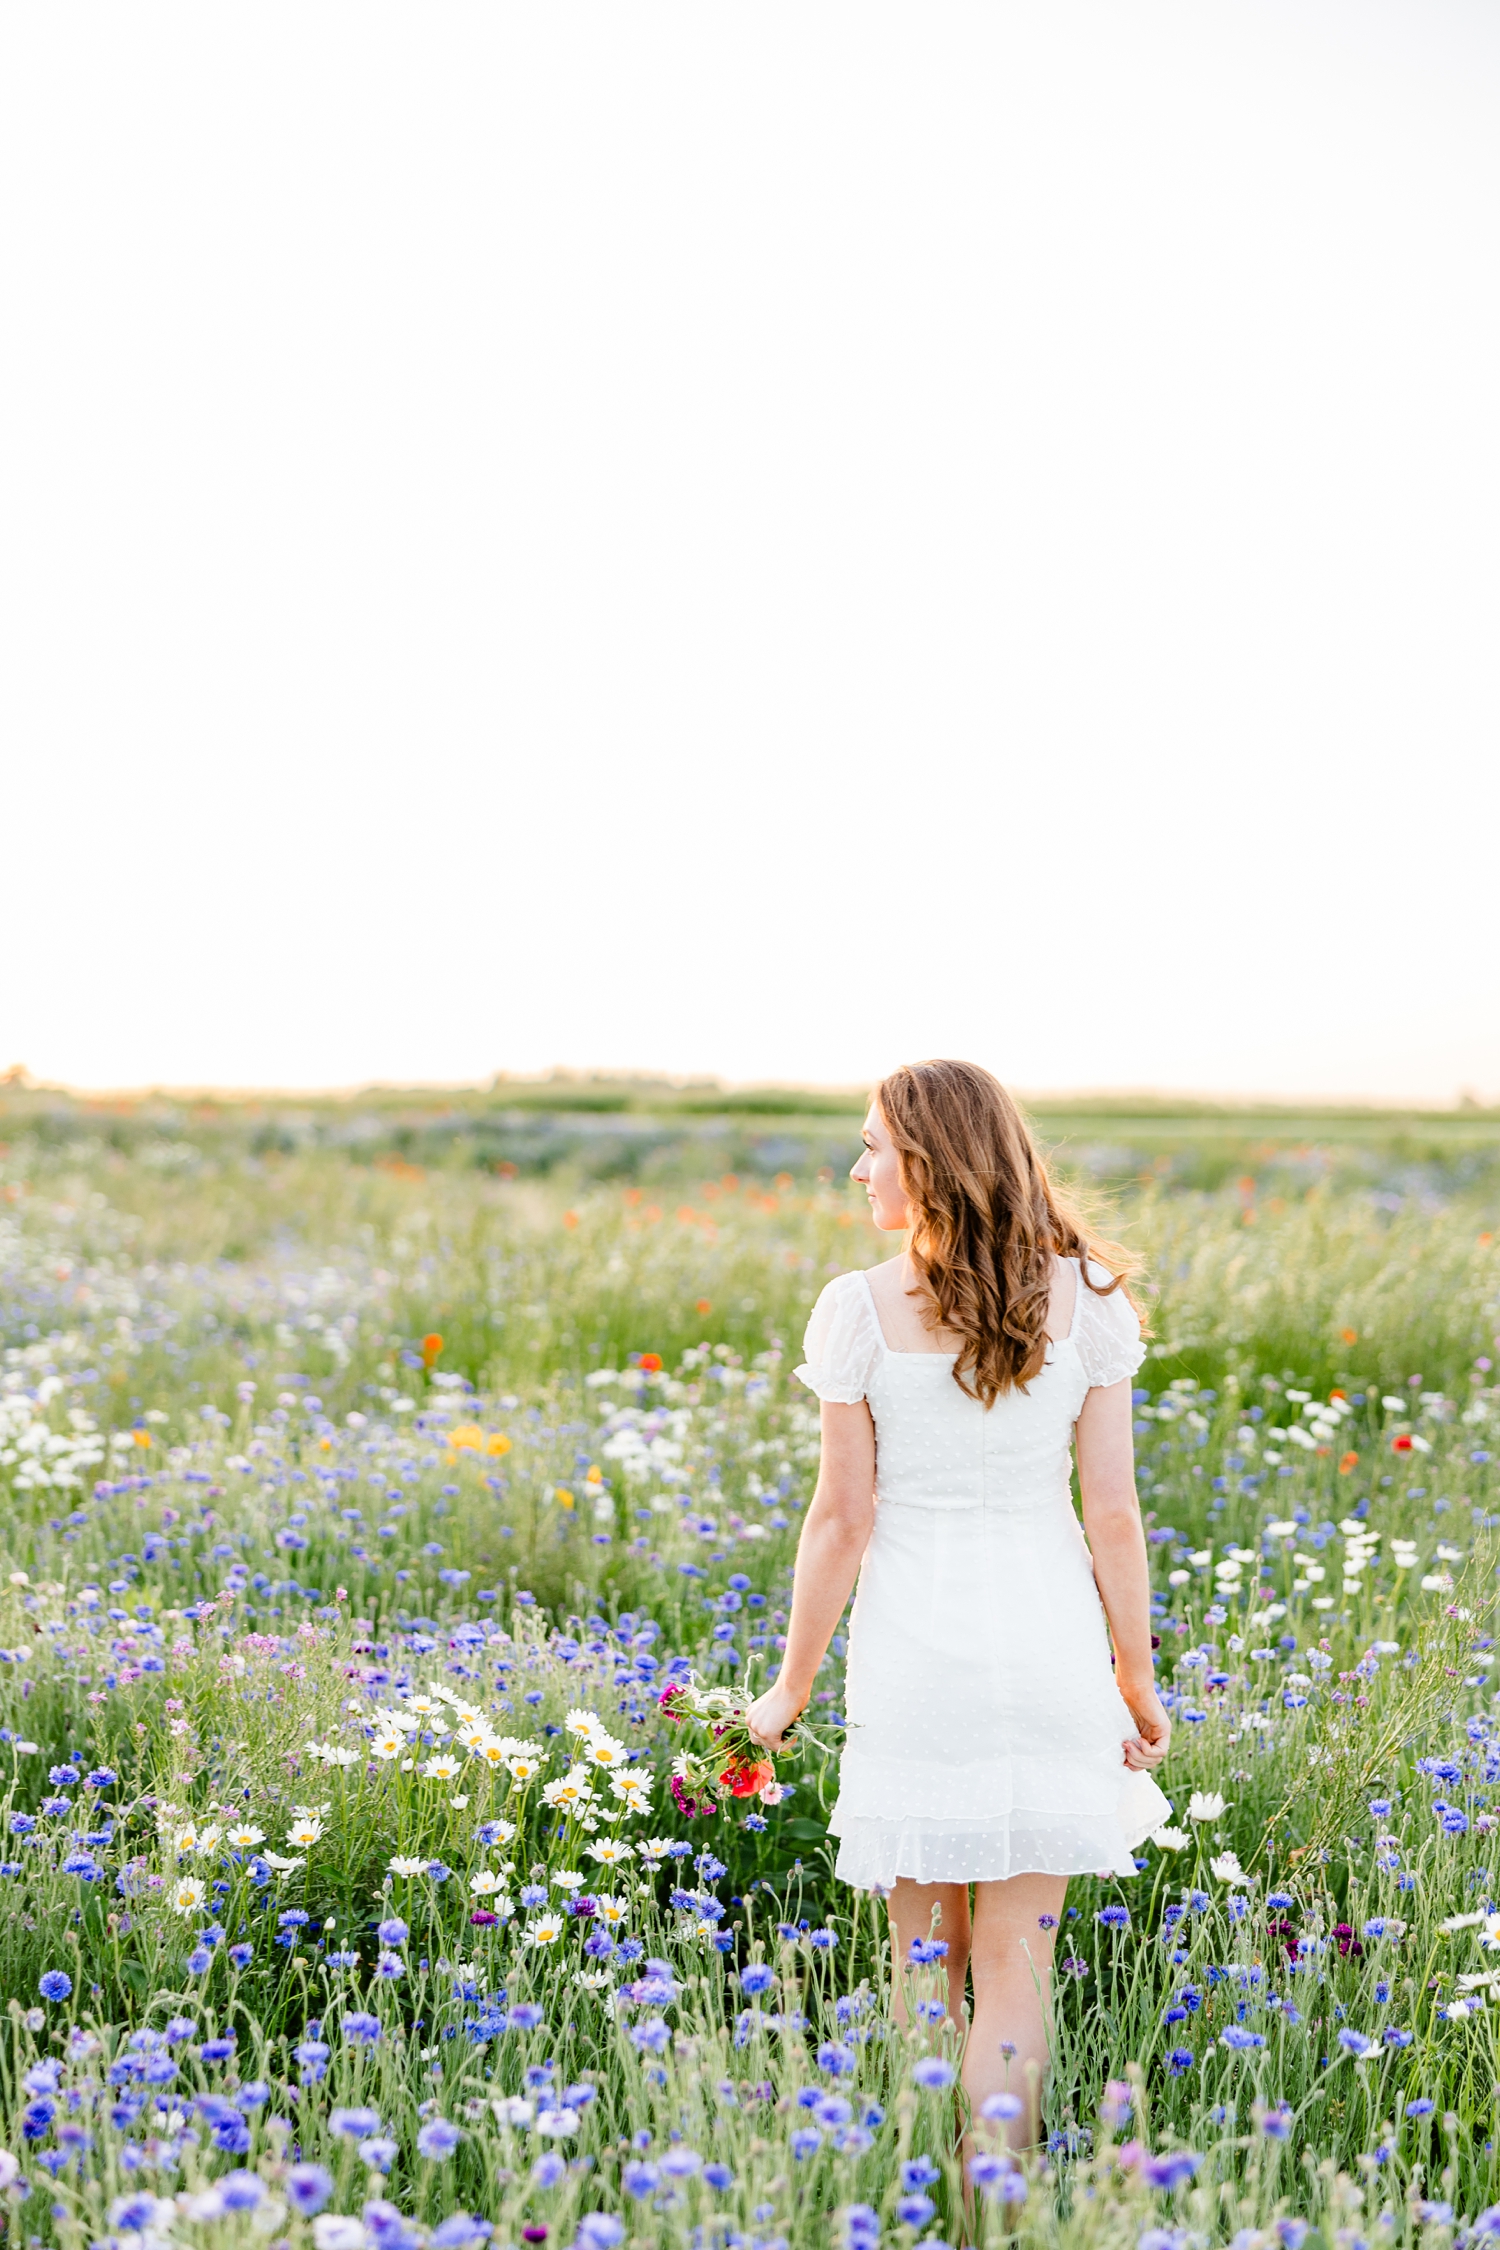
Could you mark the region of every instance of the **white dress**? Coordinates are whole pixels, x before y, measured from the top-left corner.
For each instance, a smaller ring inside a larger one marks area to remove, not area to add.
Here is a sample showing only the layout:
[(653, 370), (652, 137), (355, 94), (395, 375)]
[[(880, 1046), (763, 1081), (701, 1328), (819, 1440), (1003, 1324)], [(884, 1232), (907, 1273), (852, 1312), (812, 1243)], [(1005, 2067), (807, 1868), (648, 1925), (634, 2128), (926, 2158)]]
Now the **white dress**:
[(836, 1873), (856, 1886), (1004, 1879), (1019, 1872), (1133, 1874), (1133, 1848), (1170, 1817), (1171, 1805), (1151, 1775), (1124, 1767), (1122, 1743), (1137, 1727), (1114, 1681), (1105, 1618), (1069, 1485), (1073, 1427), (1089, 1389), (1130, 1377), (1145, 1356), (1135, 1312), (1120, 1292), (1101, 1298), (1079, 1281), (1070, 1334), (1049, 1344), (1045, 1366), (1024, 1391), (1003, 1392), (988, 1412), (953, 1381), (954, 1354), (895, 1352), (886, 1345), (866, 1274), (853, 1270), (825, 1287), (809, 1320), (799, 1378), (824, 1400), (869, 1403), (877, 1434), (875, 1524), (859, 1575), (847, 1654), (847, 1737), (831, 1831), (841, 1839)]

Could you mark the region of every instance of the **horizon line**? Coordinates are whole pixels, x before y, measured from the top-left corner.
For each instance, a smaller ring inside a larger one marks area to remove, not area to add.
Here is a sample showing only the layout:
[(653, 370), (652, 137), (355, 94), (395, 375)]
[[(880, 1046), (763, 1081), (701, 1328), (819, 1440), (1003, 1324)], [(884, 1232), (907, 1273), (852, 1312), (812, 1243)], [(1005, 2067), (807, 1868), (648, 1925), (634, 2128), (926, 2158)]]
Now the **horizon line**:
[[(728, 1079), (707, 1073), (563, 1068), (533, 1073), (500, 1070), (479, 1078), (370, 1078), (340, 1085), (316, 1084), (225, 1085), (200, 1082), (146, 1082), (128, 1086), (90, 1085), (37, 1078), (18, 1064), (0, 1074), (0, 1093), (52, 1095), (87, 1103), (208, 1102), (230, 1106), (293, 1100), (347, 1103), (374, 1096), (499, 1094), (509, 1087), (528, 1092), (593, 1088), (741, 1097), (776, 1094), (857, 1101), (869, 1098), (872, 1082), (783, 1079)], [(1495, 1112), (1500, 1106), (1465, 1087), (1449, 1097), (1206, 1089), (1191, 1087), (1080, 1085), (1070, 1087), (1008, 1088), (1026, 1107), (1087, 1103), (1182, 1105), (1227, 1110), (1334, 1110), (1449, 1115)]]

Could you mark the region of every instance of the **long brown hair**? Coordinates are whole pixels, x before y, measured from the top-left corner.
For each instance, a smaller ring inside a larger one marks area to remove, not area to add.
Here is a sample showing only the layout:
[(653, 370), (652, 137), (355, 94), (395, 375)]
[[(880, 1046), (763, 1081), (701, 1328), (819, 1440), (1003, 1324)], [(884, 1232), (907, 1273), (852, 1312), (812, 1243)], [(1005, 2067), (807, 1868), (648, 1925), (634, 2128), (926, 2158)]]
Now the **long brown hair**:
[[(909, 1252), (925, 1327), (955, 1332), (963, 1340), (953, 1375), (962, 1390), (989, 1408), (1003, 1391), (1026, 1388), (1045, 1363), (1053, 1257), (1077, 1257), (1084, 1284), (1101, 1296), (1120, 1290), (1142, 1312), (1127, 1283), (1135, 1265), (1128, 1253), (1113, 1243), (1091, 1238), (1082, 1215), (1052, 1181), (1017, 1104), (998, 1081), (982, 1067), (948, 1059), (900, 1066), (880, 1083), (873, 1096), (898, 1152), (902, 1183), (912, 1214)], [(1111, 1271), (1111, 1281), (1097, 1286), (1088, 1275), (1090, 1259)]]

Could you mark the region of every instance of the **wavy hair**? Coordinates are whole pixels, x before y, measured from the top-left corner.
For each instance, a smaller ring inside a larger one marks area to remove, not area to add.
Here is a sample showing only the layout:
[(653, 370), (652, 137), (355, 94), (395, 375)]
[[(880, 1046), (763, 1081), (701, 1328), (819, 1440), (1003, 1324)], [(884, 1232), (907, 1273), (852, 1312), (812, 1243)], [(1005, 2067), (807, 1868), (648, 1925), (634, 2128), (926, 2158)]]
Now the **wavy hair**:
[[(1053, 1257), (1077, 1257), (1084, 1285), (1102, 1296), (1121, 1290), (1151, 1332), (1129, 1283), (1136, 1264), (1120, 1246), (1091, 1237), (1082, 1214), (1053, 1183), (1015, 1100), (989, 1072), (971, 1063), (934, 1060), (901, 1066), (880, 1082), (873, 1096), (898, 1152), (901, 1180), (912, 1214), (909, 1244), (923, 1324), (957, 1334), (963, 1341), (953, 1372), (959, 1387), (989, 1408), (1004, 1391), (1026, 1388), (1045, 1363)], [(1113, 1278), (1099, 1286), (1089, 1276), (1089, 1260), (1106, 1267)]]

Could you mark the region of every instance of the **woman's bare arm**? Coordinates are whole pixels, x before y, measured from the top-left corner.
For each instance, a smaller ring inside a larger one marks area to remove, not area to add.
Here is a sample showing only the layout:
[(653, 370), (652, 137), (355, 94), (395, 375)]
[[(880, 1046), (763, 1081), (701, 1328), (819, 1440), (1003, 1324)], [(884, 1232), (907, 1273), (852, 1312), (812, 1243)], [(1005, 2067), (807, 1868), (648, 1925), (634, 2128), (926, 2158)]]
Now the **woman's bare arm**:
[(775, 1751), (785, 1730), (808, 1702), (820, 1666), (855, 1581), (874, 1521), (875, 1431), (868, 1404), (845, 1405), (824, 1400), (821, 1410), (821, 1453), (818, 1483), (799, 1539), (789, 1625), (778, 1680), (752, 1706), (747, 1720), (753, 1737)]
[(1077, 1419), (1075, 1439), (1085, 1534), (1093, 1557), (1095, 1578), (1109, 1622), (1115, 1653), (1116, 1682), (1140, 1729), (1139, 1736), (1126, 1744), (1126, 1764), (1146, 1769), (1162, 1762), (1171, 1728), (1156, 1692), (1152, 1655), (1149, 1565), (1134, 1478), (1130, 1381), (1124, 1381), (1090, 1389)]

